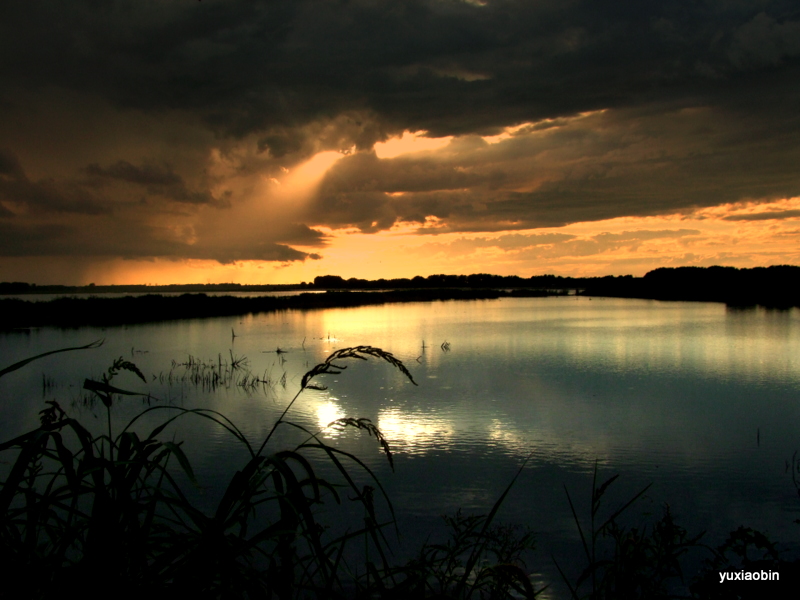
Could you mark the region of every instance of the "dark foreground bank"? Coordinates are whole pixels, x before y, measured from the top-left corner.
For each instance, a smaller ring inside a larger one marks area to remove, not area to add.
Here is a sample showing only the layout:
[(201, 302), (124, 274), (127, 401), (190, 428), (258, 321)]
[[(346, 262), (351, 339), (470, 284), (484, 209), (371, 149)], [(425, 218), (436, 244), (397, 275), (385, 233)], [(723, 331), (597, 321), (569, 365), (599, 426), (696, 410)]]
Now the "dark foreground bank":
[(522, 289), (513, 290), (427, 289), (411, 289), (376, 292), (330, 291), (324, 294), (300, 294), (295, 296), (261, 297), (209, 296), (205, 294), (185, 294), (178, 296), (149, 295), (118, 298), (97, 297), (83, 298), (65, 297), (46, 302), (34, 302), (16, 299), (0, 299), (0, 329), (26, 328), (44, 326), (72, 327), (83, 326), (107, 326), (173, 320), (241, 315), (291, 309), (315, 309), (355, 307), (400, 302), (417, 302), (459, 300), (485, 300), (506, 297), (541, 297), (560, 294), (560, 292)]

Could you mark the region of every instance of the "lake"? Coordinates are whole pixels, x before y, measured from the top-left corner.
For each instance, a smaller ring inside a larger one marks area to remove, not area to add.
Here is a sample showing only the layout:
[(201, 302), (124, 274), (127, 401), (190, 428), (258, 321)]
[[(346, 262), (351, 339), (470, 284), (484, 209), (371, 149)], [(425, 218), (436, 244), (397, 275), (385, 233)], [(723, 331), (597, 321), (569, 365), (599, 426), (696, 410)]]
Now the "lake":
[[(608, 508), (617, 506), (651, 482), (653, 487), (629, 511), (633, 523), (646, 523), (646, 512), (658, 516), (667, 502), (677, 522), (692, 532), (708, 531), (705, 542), (717, 545), (739, 524), (758, 529), (796, 550), (800, 500), (788, 468), (800, 441), (800, 310), (733, 309), (721, 304), (573, 297), (393, 304), (347, 309), (298, 311), (109, 328), (39, 329), (1, 333), (0, 367), (48, 350), (106, 340), (99, 349), (48, 356), (0, 379), (4, 405), (0, 434), (4, 440), (35, 427), (44, 400), (57, 399), (71, 415), (102, 428), (106, 413), (88, 404), (81, 385), (85, 377), (96, 378), (120, 355), (136, 364), (150, 381), (147, 386), (128, 372), (113, 379), (117, 387), (151, 393), (156, 404), (214, 408), (230, 418), (250, 440), (260, 441), (298, 389), (302, 375), (336, 349), (367, 344), (391, 352), (409, 368), (417, 387), (387, 362), (349, 360), (347, 371), (318, 378), (329, 389), (304, 391), (287, 418), (314, 431), (341, 417), (367, 417), (381, 429), (393, 449), (396, 471), (392, 473), (375, 439), (359, 431), (326, 431), (323, 436), (362, 458), (379, 478), (393, 502), (404, 537), (396, 555), (403, 558), (430, 535), (433, 542), (444, 533), (439, 516), (457, 510), (487, 513), (529, 455), (529, 461), (500, 510), (500, 520), (529, 525), (537, 534), (537, 552), (528, 566), (539, 585), (555, 583), (544, 597), (564, 598), (550, 554), (576, 573), (579, 539), (565, 494), (566, 485), (581, 517), (587, 517), (594, 466), (600, 479), (621, 475), (608, 492)], [(246, 454), (228, 433), (211, 423), (184, 419), (171, 431), (183, 444), (203, 485), (199, 502), (213, 503), (220, 479), (236, 470)], [(218, 370), (233, 360), (247, 362), (231, 381), (214, 389), (189, 380), (188, 374)], [(140, 398), (125, 397), (113, 408), (116, 428), (147, 406)], [(302, 441), (297, 431), (286, 428), (275, 438), (276, 450)], [(142, 424), (151, 426), (167, 415), (157, 412)], [(247, 385), (246, 373), (266, 382)]]

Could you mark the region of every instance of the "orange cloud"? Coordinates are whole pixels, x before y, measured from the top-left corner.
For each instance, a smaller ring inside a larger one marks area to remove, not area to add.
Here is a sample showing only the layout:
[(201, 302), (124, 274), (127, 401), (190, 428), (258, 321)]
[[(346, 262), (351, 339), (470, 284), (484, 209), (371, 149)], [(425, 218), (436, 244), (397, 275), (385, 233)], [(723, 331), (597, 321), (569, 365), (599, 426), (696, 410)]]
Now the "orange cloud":
[(436, 138), (426, 137), (427, 132), (423, 131), (411, 132), (405, 131), (402, 136), (392, 138), (384, 142), (379, 142), (374, 145), (374, 149), (377, 156), (382, 159), (387, 159), (394, 158), (401, 155), (417, 152), (438, 150), (445, 147), (452, 141), (453, 137), (451, 136)]

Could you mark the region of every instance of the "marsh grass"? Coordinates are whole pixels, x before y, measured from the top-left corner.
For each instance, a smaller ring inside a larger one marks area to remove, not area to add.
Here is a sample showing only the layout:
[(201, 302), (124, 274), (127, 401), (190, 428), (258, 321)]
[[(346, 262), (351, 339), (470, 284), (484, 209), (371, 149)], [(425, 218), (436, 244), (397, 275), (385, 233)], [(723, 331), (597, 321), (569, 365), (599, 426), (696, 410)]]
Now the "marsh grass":
[[(659, 600), (685, 598), (724, 600), (750, 600), (796, 598), (800, 572), (800, 560), (759, 531), (743, 526), (731, 531), (722, 545), (713, 547), (704, 543), (705, 532), (691, 535), (677, 523), (668, 505), (663, 506), (660, 518), (649, 515), (635, 526), (628, 525), (633, 519), (624, 517), (649, 489), (650, 484), (626, 500), (616, 510), (607, 510), (604, 504), (609, 491), (620, 475), (614, 475), (598, 485), (595, 463), (588, 519), (579, 517), (569, 492), (565, 487), (568, 502), (581, 542), (585, 567), (575, 576), (568, 576), (557, 561), (553, 560), (572, 599), (607, 600)], [(720, 572), (771, 571), (780, 573), (780, 585), (769, 582), (720, 582)]]
[(43, 373), (42, 374), (42, 396), (45, 397), (50, 391), (54, 389), (56, 384), (54, 378)]
[(182, 385), (192, 385), (209, 392), (237, 387), (251, 393), (257, 391), (268, 392), (274, 390), (275, 386), (279, 384), (286, 385), (285, 370), (281, 378), (276, 380), (269, 372), (265, 371), (260, 375), (253, 373), (250, 369), (249, 359), (245, 356), (237, 356), (230, 350), (230, 361), (219, 354), (217, 360), (205, 360), (189, 355), (186, 361), (180, 362), (173, 360), (170, 371), (153, 375), (153, 379), (169, 386)]
[[(40, 413), (41, 427), (0, 445), (0, 451), (17, 454), (0, 492), (0, 538), (3, 564), (29, 583), (29, 597), (45, 597), (74, 588), (90, 595), (113, 588), (161, 596), (175, 589), (208, 597), (267, 597), (334, 596), (342, 587), (337, 568), (344, 547), (354, 536), (374, 533), (387, 525), (376, 518), (370, 526), (333, 539), (324, 538), (325, 526), (317, 521), (313, 507), (325, 501), (341, 503), (344, 489), (375, 516), (375, 499), (356, 484), (352, 469), (366, 471), (392, 514), (391, 503), (369, 468), (354, 455), (326, 444), (319, 435), (285, 419), (288, 410), (314, 377), (334, 371), (330, 359), (305, 376), (302, 387), (260, 446), (252, 443), (227, 417), (211, 410), (164, 406), (148, 407), (114, 434), (112, 409), (122, 396), (140, 395), (114, 386), (114, 377), (126, 370), (147, 381), (135, 364), (120, 358), (98, 380), (87, 379), (83, 386), (103, 403), (107, 411), (106, 433), (94, 435), (53, 401)], [(198, 510), (189, 500), (176, 475), (180, 471), (192, 485), (198, 482), (180, 443), (162, 440), (165, 429), (178, 419), (205, 418), (220, 426), (246, 448), (250, 459), (231, 477), (211, 515)], [(271, 451), (267, 445), (278, 426), (301, 429), (307, 440), (293, 448)], [(380, 349), (361, 347), (335, 353), (337, 359), (380, 357), (410, 376), (394, 357)], [(311, 460), (314, 454), (328, 457), (341, 479), (331, 483), (318, 475)], [(168, 411), (170, 416), (146, 435), (134, 431), (143, 416), (156, 411)], [(211, 365), (192, 359), (182, 366), (196, 383), (208, 382)], [(356, 419), (336, 426), (353, 426), (376, 436), (389, 457), (388, 445), (370, 421)], [(245, 368), (245, 360), (232, 354), (224, 370), (229, 375)], [(3, 369), (2, 374), (16, 370), (45, 353)], [(223, 364), (218, 360), (215, 373), (222, 379)]]
[[(0, 559), (6, 570), (27, 586), (21, 597), (44, 598), (77, 592), (86, 598), (114, 596), (164, 598), (180, 593), (202, 598), (295, 598), (400, 597), (411, 588), (429, 598), (435, 589), (459, 597), (509, 597), (511, 589), (533, 598), (533, 589), (515, 560), (517, 546), (503, 546), (493, 520), (508, 487), (488, 516), (472, 518), (457, 516), (449, 523), (456, 533), (455, 544), (424, 549), (419, 559), (403, 567), (391, 566), (387, 527), (397, 532), (393, 504), (376, 475), (359, 457), (325, 442), (320, 431), (312, 431), (288, 419), (291, 408), (306, 389), (324, 389), (318, 378), (346, 370), (348, 361), (376, 359), (389, 363), (416, 385), (409, 370), (390, 353), (367, 345), (337, 350), (303, 376), (298, 391), (261, 442), (251, 442), (233, 422), (217, 411), (161, 405), (149, 406), (128, 422), (114, 424), (113, 409), (124, 397), (149, 395), (116, 387), (115, 377), (125, 371), (146, 382), (137, 365), (120, 357), (98, 378), (85, 380), (83, 388), (103, 404), (106, 412), (105, 432), (94, 435), (53, 400), (40, 413), (40, 427), (0, 445), (11, 466), (0, 488)], [(210, 510), (199, 509), (186, 486), (200, 485), (181, 443), (167, 437), (171, 427), (185, 418), (212, 421), (246, 450), (247, 459), (224, 485), (218, 503)], [(200, 361), (191, 357), (184, 363), (175, 363), (166, 380), (187, 380), (199, 386), (248, 385), (247, 359), (230, 354), (230, 360)], [(393, 456), (388, 441), (370, 419), (346, 417), (334, 421), (327, 427), (362, 431), (375, 438), (393, 470)], [(359, 507), (364, 519), (335, 534), (324, 518), (336, 515), (346, 502)], [(272, 449), (271, 440), (279, 427), (300, 431), (304, 441), (291, 448)], [(363, 544), (365, 559), (362, 565), (347, 564), (346, 548)], [(0, 371), (3, 376), (51, 352), (23, 360)], [(334, 477), (324, 479), (315, 465), (330, 464)], [(141, 429), (161, 412), (166, 416), (151, 431)], [(98, 342), (62, 351), (92, 349)]]
[[(534, 534), (529, 528), (499, 524), (495, 519), (501, 506), (528, 462), (529, 455), (503, 492), (486, 515), (465, 515), (459, 510), (454, 516), (443, 516), (451, 537), (443, 543), (426, 543), (415, 558), (403, 566), (390, 571), (400, 582), (385, 595), (391, 598), (427, 598), (448, 599), (479, 598), (485, 600), (495, 600), (511, 598), (534, 598), (546, 589), (534, 590), (524, 559), (525, 555), (534, 548)], [(379, 585), (381, 591), (387, 588)]]
[(688, 585), (682, 567), (682, 559), (690, 551), (705, 548), (700, 542), (705, 532), (692, 536), (675, 522), (668, 505), (664, 506), (661, 518), (652, 523), (631, 527), (622, 524), (623, 515), (650, 489), (651, 483), (629, 498), (614, 510), (605, 510), (603, 499), (620, 475), (615, 475), (599, 484), (597, 478), (597, 463), (595, 463), (588, 523), (579, 518), (569, 491), (565, 488), (567, 499), (580, 539), (586, 565), (577, 577), (568, 577), (557, 561), (553, 559), (573, 600), (584, 598), (595, 600), (617, 599), (622, 600), (654, 600), (670, 598), (688, 598)]
[(410, 575), (405, 586), (421, 597), (461, 597), (465, 595), (481, 598), (534, 597), (545, 590), (534, 590), (523, 556), (535, 548), (533, 531), (526, 527), (494, 523), (485, 515), (465, 515), (460, 510), (453, 516), (444, 515), (443, 519), (451, 535), (444, 543), (425, 544), (418, 555), (403, 570)]

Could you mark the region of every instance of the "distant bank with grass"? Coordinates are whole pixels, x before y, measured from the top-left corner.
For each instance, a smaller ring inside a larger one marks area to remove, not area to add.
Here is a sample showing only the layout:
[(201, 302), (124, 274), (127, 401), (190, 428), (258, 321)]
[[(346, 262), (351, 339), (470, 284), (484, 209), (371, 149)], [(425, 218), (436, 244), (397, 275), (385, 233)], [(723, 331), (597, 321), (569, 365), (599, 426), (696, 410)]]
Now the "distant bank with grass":
[[(330, 275), (316, 277), (314, 281), (288, 285), (244, 285), (232, 283), (152, 286), (145, 285), (95, 286), (38, 285), (20, 282), (0, 282), (0, 329), (46, 326), (106, 326), (181, 319), (240, 315), (291, 309), (320, 309), (354, 307), (399, 302), (419, 302), (461, 300), (486, 300), (507, 297), (534, 297), (575, 295), (681, 301), (721, 302), (734, 306), (762, 306), (784, 308), (800, 306), (800, 266), (780, 265), (747, 269), (720, 266), (660, 268), (637, 278), (630, 275), (580, 278), (544, 275), (527, 278), (484, 274), (460, 275), (432, 275), (425, 277), (368, 280)], [(48, 302), (32, 302), (43, 294), (57, 296)]]
[(80, 298), (65, 296), (45, 302), (36, 302), (14, 298), (0, 299), (0, 329), (11, 329), (50, 326), (65, 327), (94, 326), (108, 326), (151, 322), (242, 315), (294, 309), (301, 310), (357, 307), (390, 303), (462, 300), (487, 300), (505, 297), (538, 297), (563, 294), (567, 292), (530, 289), (496, 290), (491, 289), (409, 289), (378, 291), (344, 291), (330, 290), (326, 293), (302, 293), (290, 296), (268, 296), (242, 297), (225, 295), (213, 296), (201, 293), (174, 295), (149, 294), (142, 296), (109, 297), (95, 296)]

